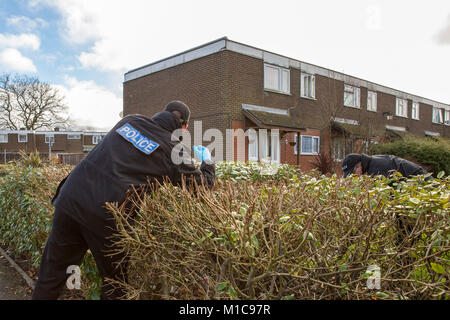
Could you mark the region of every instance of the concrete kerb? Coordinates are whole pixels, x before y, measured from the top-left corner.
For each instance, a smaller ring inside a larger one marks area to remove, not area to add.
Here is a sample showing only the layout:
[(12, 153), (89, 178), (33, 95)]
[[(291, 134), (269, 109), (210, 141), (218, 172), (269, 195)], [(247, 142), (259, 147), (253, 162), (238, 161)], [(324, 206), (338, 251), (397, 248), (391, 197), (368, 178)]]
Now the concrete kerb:
[(31, 289), (34, 289), (35, 285), (35, 283), (25, 272), (6, 252), (1, 248), (0, 249), (0, 254), (3, 255), (10, 264), (11, 266), (15, 268), (18, 273), (20, 274), (27, 284)]

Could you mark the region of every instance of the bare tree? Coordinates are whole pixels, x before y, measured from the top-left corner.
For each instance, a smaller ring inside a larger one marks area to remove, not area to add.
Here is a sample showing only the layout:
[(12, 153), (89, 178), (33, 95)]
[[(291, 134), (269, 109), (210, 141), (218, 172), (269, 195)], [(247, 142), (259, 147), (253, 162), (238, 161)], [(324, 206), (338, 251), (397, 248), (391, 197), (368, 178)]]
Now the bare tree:
[(58, 126), (66, 127), (69, 123), (67, 112), (67, 107), (64, 102), (64, 97), (60, 95), (57, 89), (46, 83), (41, 82), (37, 77), (29, 77), (25, 75), (17, 75), (13, 77), (9, 74), (5, 74), (0, 77), (0, 128), (15, 130), (22, 128), (29, 130), (46, 129), (50, 130)]

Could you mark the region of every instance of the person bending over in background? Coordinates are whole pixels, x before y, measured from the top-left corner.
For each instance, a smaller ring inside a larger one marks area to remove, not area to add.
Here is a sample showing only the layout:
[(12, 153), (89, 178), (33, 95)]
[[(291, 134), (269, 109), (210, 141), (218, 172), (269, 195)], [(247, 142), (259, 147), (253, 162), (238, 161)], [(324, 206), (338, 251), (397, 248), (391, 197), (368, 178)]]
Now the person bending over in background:
[[(363, 154), (349, 154), (344, 158), (342, 165), (342, 169), (344, 173), (344, 178), (352, 174), (359, 175), (365, 174), (368, 175), (381, 175), (388, 177), (395, 172), (401, 173), (404, 177), (408, 178), (412, 176), (429, 174), (428, 172), (416, 164), (412, 162), (393, 155), (378, 155), (370, 156)], [(431, 179), (431, 176), (424, 179), (427, 180)]]

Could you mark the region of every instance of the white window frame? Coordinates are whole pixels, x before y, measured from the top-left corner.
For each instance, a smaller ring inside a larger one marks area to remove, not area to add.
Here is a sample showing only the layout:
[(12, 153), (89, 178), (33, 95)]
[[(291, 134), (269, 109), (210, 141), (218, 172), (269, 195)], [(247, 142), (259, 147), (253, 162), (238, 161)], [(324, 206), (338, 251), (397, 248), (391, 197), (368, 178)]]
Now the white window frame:
[(1, 140), (0, 138), (0, 143), (8, 143), (8, 134), (0, 134)]
[(67, 137), (67, 139), (72, 140), (80, 140), (81, 138), (81, 134), (68, 134)]
[[(353, 86), (345, 84), (344, 87), (344, 106), (348, 107), (357, 108), (359, 109), (360, 107), (360, 96), (361, 96), (360, 92), (360, 88), (358, 87)], [(350, 94), (354, 95), (353, 96), (352, 103), (350, 104), (346, 104), (346, 96)]]
[(368, 111), (377, 112), (377, 92), (368, 90), (367, 99), (367, 109)]
[[(353, 152), (354, 141), (351, 139), (347, 139), (341, 136), (342, 137), (335, 137), (333, 140), (333, 157), (334, 161), (339, 162), (343, 161), (345, 157), (349, 154)], [(369, 143), (366, 140), (365, 143)]]
[(281, 153), (281, 149), (280, 138), (279, 130), (271, 130), (270, 134), (271, 144), (271, 152), (270, 161), (280, 163), (281, 159), (280, 157)]
[(444, 124), (448, 126), (450, 126), (450, 110), (444, 110)]
[[(301, 155), (318, 155), (320, 151), (320, 136), (306, 135), (301, 135), (301, 144), (300, 149)], [(303, 140), (306, 138), (312, 138), (312, 149), (314, 148), (314, 140), (317, 140), (317, 149), (316, 153), (313, 149), (312, 152), (304, 152), (303, 149)]]
[[(52, 142), (52, 145), (55, 141), (55, 137), (54, 134), (45, 134), (45, 143), (48, 144), (50, 143), (50, 140), (52, 140), (51, 144)], [(51, 138), (53, 139), (50, 139)]]
[(103, 136), (99, 134), (100, 135), (93, 135), (92, 138), (92, 142), (95, 146), (96, 145), (102, 141), (103, 140)]
[(420, 107), (419, 102), (414, 102), (413, 100), (411, 111), (411, 119), (415, 120), (419, 120), (419, 113)]
[(258, 161), (258, 132), (254, 129), (249, 129), (248, 132), (249, 143), (248, 146), (248, 160), (251, 161)]
[(408, 101), (405, 99), (400, 98), (396, 97), (396, 110), (395, 115), (399, 117), (401, 117), (408, 118)]
[[(268, 64), (264, 64), (264, 90), (274, 91), (277, 92), (285, 94), (290, 94), (290, 69), (288, 69), (274, 65)], [(277, 71), (278, 75), (278, 85), (275, 89), (275, 87), (269, 87), (266, 75), (267, 75), (267, 71), (266, 73), (267, 68), (271, 68)], [(283, 75), (286, 73), (287, 77), (285, 81)]]
[[(442, 110), (441, 108), (433, 107), (432, 112), (432, 123), (438, 124), (442, 124), (443, 122), (443, 117)], [(436, 119), (436, 115), (437, 115), (439, 119)]]
[[(302, 72), (301, 75), (300, 87), (301, 97), (306, 98), (315, 99), (315, 75), (307, 73)], [(307, 88), (304, 87), (308, 86), (307, 87)]]
[[(28, 134), (18, 133), (18, 142), (21, 143), (27, 143), (28, 141)], [(22, 137), (25, 136), (25, 140), (23, 141), (21, 141), (21, 135)]]
[(297, 133), (296, 133), (294, 138), (295, 138), (294, 153), (294, 155), (297, 155), (298, 153), (298, 136), (301, 134)]

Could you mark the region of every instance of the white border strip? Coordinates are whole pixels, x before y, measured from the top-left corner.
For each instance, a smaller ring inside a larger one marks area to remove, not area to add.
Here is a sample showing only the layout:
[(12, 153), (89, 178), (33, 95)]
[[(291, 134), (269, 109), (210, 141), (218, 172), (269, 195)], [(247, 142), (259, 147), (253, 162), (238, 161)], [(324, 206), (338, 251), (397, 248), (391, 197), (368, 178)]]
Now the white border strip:
[(285, 115), (289, 115), (289, 114), (288, 110), (272, 108), (268, 107), (259, 106), (244, 104), (242, 104), (242, 108), (245, 110), (263, 111), (264, 112), (275, 114)]
[(406, 128), (405, 127), (401, 127), (397, 126), (386, 125), (386, 127), (385, 125), (386, 129), (397, 131), (406, 132)]

